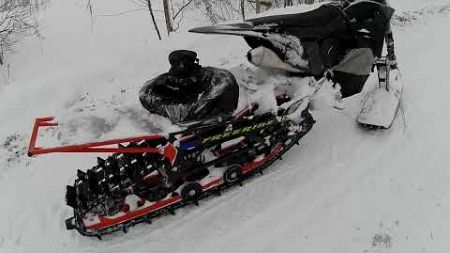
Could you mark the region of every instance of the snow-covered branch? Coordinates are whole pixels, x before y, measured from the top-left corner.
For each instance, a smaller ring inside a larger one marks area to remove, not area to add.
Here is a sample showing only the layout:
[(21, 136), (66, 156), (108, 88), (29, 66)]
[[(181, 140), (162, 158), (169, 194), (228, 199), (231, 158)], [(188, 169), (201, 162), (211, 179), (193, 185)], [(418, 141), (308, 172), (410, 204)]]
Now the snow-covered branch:
[(45, 2), (38, 1), (34, 2), (3, 1), (0, 7), (0, 64), (4, 64), (4, 59), (5, 53), (13, 51), (15, 45), (23, 38), (28, 35), (35, 34), (39, 34), (38, 25), (33, 19), (34, 9), (38, 9), (40, 5), (45, 4)]

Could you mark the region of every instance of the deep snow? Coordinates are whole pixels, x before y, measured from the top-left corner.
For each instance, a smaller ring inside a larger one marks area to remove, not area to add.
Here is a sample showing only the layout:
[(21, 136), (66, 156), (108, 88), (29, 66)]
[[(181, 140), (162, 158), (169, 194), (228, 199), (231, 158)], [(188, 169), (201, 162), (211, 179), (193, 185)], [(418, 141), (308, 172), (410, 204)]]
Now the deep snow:
[[(38, 116), (55, 115), (63, 122), (62, 133), (47, 132), (61, 143), (130, 135), (158, 131), (167, 125), (161, 118), (148, 115), (138, 103), (138, 90), (144, 81), (168, 69), (166, 56), (172, 49), (183, 48), (198, 50), (202, 64), (235, 69), (245, 60), (246, 46), (239, 38), (190, 34), (183, 30), (161, 42), (155, 40), (146, 12), (115, 18), (95, 17), (94, 34), (84, 5), (66, 0), (53, 2), (45, 16), (44, 42), (30, 40), (23, 44), (12, 60), (13, 78), (8, 84), (0, 85), (0, 116), (3, 120), (0, 126), (0, 200), (0, 252), (125, 252), (186, 251), (197, 252), (264, 251), (327, 252), (447, 252), (450, 248), (450, 186), (449, 155), (450, 147), (448, 98), (450, 89), (444, 76), (450, 56), (449, 12), (441, 7), (448, 6), (449, 1), (428, 1), (424, 10), (422, 1), (391, 1), (401, 11), (418, 19), (410, 23), (398, 22), (395, 27), (397, 52), (405, 83), (403, 107), (391, 130), (370, 132), (358, 129), (355, 123), (361, 96), (355, 96), (345, 101), (346, 108), (342, 111), (324, 107), (314, 112), (317, 123), (308, 135), (280, 161), (273, 165), (264, 176), (256, 176), (243, 187), (232, 189), (220, 197), (201, 202), (201, 207), (186, 207), (176, 216), (163, 217), (151, 225), (140, 225), (130, 230), (128, 234), (117, 233), (101, 241), (84, 237), (64, 229), (64, 219), (71, 215), (71, 209), (64, 204), (65, 185), (73, 182), (76, 169), (86, 169), (93, 165), (95, 155), (49, 155), (30, 159), (24, 155), (33, 119)], [(97, 7), (107, 13), (115, 13), (124, 3), (102, 0)], [(202, 22), (192, 20), (192, 26)], [(249, 67), (246, 62), (241, 68)]]

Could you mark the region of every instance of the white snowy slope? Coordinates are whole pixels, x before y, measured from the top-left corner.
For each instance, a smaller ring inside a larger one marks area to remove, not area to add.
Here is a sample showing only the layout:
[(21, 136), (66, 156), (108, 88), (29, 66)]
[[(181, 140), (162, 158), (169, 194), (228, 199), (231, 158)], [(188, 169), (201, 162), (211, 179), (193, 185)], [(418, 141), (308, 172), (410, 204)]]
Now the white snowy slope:
[[(167, 55), (172, 49), (185, 48), (198, 51), (202, 64), (233, 69), (245, 60), (246, 46), (240, 38), (189, 34), (183, 30), (161, 42), (155, 40), (146, 13), (110, 18), (96, 17), (93, 32), (84, 5), (70, 0), (53, 1), (46, 13), (44, 32), (47, 38), (41, 43), (31, 40), (23, 44), (17, 54), (11, 59), (14, 76), (8, 84), (0, 84), (0, 252), (210, 252), (286, 251), (299, 252), (448, 252), (450, 248), (450, 112), (450, 86), (447, 79), (450, 38), (448, 30), (450, 23), (449, 1), (431, 1), (425, 6), (422, 1), (390, 1), (400, 10), (419, 19), (410, 23), (398, 22), (395, 28), (397, 52), (405, 83), (403, 108), (390, 130), (371, 132), (360, 130), (354, 123), (359, 111), (360, 95), (345, 101), (346, 109), (342, 111), (324, 108), (313, 112), (317, 122), (310, 133), (280, 161), (268, 169), (264, 176), (256, 176), (240, 188), (232, 189), (221, 196), (202, 201), (199, 207), (188, 207), (179, 211), (177, 216), (165, 216), (150, 225), (138, 225), (125, 234), (117, 233), (101, 240), (83, 237), (75, 232), (65, 230), (64, 220), (71, 215), (71, 209), (64, 204), (65, 185), (72, 183), (77, 169), (88, 169), (95, 161), (95, 155), (50, 155), (33, 158), (24, 157), (33, 119), (39, 116), (56, 115), (64, 124), (62, 133), (48, 131), (59, 143), (75, 142), (159, 131), (168, 124), (160, 118), (148, 115), (138, 103), (138, 90), (144, 81), (168, 69)], [(119, 12), (124, 2), (100, 0), (96, 3), (107, 13)]]

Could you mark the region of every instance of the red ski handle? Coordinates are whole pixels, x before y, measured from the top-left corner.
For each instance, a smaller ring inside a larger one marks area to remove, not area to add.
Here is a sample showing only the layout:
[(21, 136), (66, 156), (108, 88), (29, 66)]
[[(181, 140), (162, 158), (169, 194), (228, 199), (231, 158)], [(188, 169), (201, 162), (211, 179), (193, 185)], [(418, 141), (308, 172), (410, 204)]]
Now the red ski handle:
[(28, 156), (32, 156), (36, 154), (35, 152), (40, 149), (36, 147), (36, 144), (38, 136), (39, 128), (42, 127), (58, 126), (58, 123), (54, 122), (50, 122), (54, 120), (54, 117), (44, 117), (42, 118), (38, 118), (36, 119), (34, 124), (32, 133), (28, 149)]
[(41, 147), (37, 146), (38, 135), (40, 128), (58, 126), (58, 122), (54, 122), (54, 117), (46, 117), (42, 118), (37, 118), (35, 121), (28, 149), (28, 156), (32, 156), (51, 153), (161, 153), (161, 149), (156, 147), (124, 147), (123, 144), (134, 142), (139, 142), (149, 140), (165, 139), (163, 136), (158, 134), (118, 139), (103, 141), (93, 142), (75, 145), (71, 145), (52, 147)]

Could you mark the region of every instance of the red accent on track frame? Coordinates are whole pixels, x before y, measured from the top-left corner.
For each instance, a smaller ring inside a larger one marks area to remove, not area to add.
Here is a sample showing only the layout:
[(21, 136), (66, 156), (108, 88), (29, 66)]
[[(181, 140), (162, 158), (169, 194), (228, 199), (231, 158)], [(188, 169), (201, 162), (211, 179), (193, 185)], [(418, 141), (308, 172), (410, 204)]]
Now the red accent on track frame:
[[(42, 118), (37, 118), (34, 123), (33, 130), (28, 150), (28, 156), (38, 155), (52, 153), (160, 153), (160, 149), (152, 147), (141, 148), (131, 147), (123, 147), (118, 145), (120, 144), (134, 142), (139, 142), (149, 140), (165, 139), (160, 135), (150, 135), (127, 138), (109, 140), (105, 141), (93, 142), (83, 144), (54, 147), (40, 147), (36, 146), (40, 127), (41, 128), (58, 126), (58, 122), (54, 122), (54, 117), (46, 117)], [(117, 145), (117, 147), (110, 147), (113, 145)]]
[(159, 201), (147, 207), (130, 212), (129, 212), (122, 216), (115, 218), (111, 218), (99, 217), (100, 223), (87, 227), (91, 229), (100, 230), (105, 229), (114, 225), (122, 223), (133, 219), (140, 216), (151, 213), (168, 206), (172, 205), (181, 201), (181, 197), (179, 195), (175, 195), (175, 196), (165, 199)]
[[(182, 201), (181, 195), (176, 194), (171, 197), (166, 198), (153, 203), (145, 208), (139, 209), (133, 211), (127, 212), (123, 215), (119, 217), (114, 218), (102, 217), (104, 216), (99, 217), (100, 223), (99, 223), (86, 227), (90, 229), (101, 230), (133, 219), (154, 212)], [(220, 185), (224, 182), (221, 178), (217, 178), (204, 185), (202, 185), (202, 189), (205, 191), (213, 188)]]

